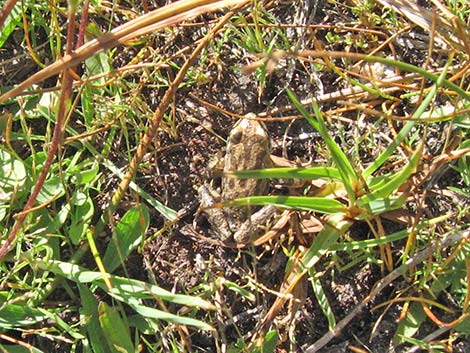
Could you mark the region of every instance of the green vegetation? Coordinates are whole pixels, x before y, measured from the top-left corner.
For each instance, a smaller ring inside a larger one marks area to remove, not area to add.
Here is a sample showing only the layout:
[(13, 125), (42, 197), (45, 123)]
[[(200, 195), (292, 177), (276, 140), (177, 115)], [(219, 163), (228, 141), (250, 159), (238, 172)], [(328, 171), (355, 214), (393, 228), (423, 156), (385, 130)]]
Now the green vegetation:
[[(335, 336), (353, 351), (372, 351), (393, 345), (399, 351), (446, 352), (470, 347), (469, 244), (470, 228), (469, 93), (468, 61), (470, 9), (466, 1), (447, 1), (437, 22), (405, 5), (398, 13), (384, 1), (349, 1), (347, 6), (332, 0), (316, 9), (278, 2), (180, 0), (152, 12), (147, 1), (127, 3), (91, 1), (62, 3), (4, 2), (5, 19), (0, 17), (1, 92), (0, 101), (0, 352), (262, 352), (289, 351), (322, 352)], [(215, 244), (194, 206), (197, 187), (205, 182), (210, 157), (221, 148), (235, 120), (251, 110), (266, 122), (284, 166), (232, 173), (226, 177), (271, 179), (271, 194), (230, 200), (216, 207), (277, 205), (279, 214), (263, 235), (249, 244)], [(191, 239), (180, 230), (195, 220), (200, 223)], [(378, 332), (385, 322), (387, 335)]]

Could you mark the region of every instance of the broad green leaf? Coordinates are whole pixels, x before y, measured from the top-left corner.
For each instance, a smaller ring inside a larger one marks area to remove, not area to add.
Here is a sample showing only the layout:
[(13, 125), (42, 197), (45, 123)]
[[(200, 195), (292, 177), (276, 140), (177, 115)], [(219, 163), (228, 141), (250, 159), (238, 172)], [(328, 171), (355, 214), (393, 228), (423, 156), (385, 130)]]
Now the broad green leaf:
[(409, 307), (405, 319), (399, 322), (394, 338), (394, 344), (399, 344), (404, 342), (403, 337), (410, 338), (414, 336), (426, 318), (426, 314), (424, 312), (420, 303), (412, 302)]
[(127, 353), (134, 353), (134, 348), (128, 327), (115, 309), (104, 302), (100, 302), (98, 306), (99, 323), (106, 341), (112, 352)]
[(45, 315), (41, 310), (33, 308), (24, 305), (10, 304), (6, 304), (0, 311), (0, 327), (9, 329), (10, 328), (18, 328), (35, 324), (44, 320), (48, 320), (48, 315)]
[(69, 236), (72, 244), (76, 245), (84, 239), (86, 231), (93, 216), (94, 212), (94, 204), (87, 191), (85, 192), (77, 191), (73, 198), (73, 202), (75, 206), (72, 209), (71, 218), (71, 222), (69, 230)]
[(55, 176), (46, 180), (38, 195), (37, 200), (39, 204), (50, 202), (52, 199), (63, 195), (65, 192), (62, 182), (59, 176)]
[(347, 207), (337, 200), (320, 197), (285, 196), (255, 196), (242, 198), (224, 203), (224, 206), (252, 206), (256, 205), (260, 206), (271, 205), (284, 208), (313, 211), (326, 214), (340, 213), (347, 211)]
[[(21, 26), (21, 12), (22, 2), (17, 2), (4, 22), (0, 32), (0, 48), (2, 48), (4, 44), (12, 33), (13, 33), (17, 26)], [(2, 2), (2, 7), (6, 3)]]
[(106, 341), (100, 326), (98, 311), (98, 301), (88, 287), (78, 282), (78, 286), (80, 293), (81, 301), (80, 316), (87, 333), (88, 338), (94, 353), (112, 353), (106, 344)]
[(470, 335), (470, 317), (466, 316), (468, 317), (463, 317), (463, 319), (453, 326), (453, 329), (461, 333), (468, 335)]
[(72, 168), (66, 171), (71, 175), (71, 182), (77, 185), (87, 185), (95, 179), (98, 174), (99, 170), (99, 163), (94, 159), (92, 160), (88, 160), (78, 164)]
[(126, 212), (126, 213), (116, 226), (111, 240), (107, 248), (103, 261), (105, 267), (110, 273), (120, 266), (131, 252), (142, 242), (149, 225), (149, 213), (147, 207), (141, 204)]
[(261, 338), (258, 340), (257, 344), (253, 344), (250, 350), (248, 351), (251, 353), (271, 353), (275, 352), (276, 347), (279, 340), (279, 335), (277, 331), (273, 330), (266, 333), (265, 337)]
[(26, 180), (26, 169), (22, 161), (14, 158), (11, 154), (6, 151), (0, 149), (0, 203), (4, 202), (7, 203), (10, 198), (10, 196), (15, 189), (21, 188), (24, 184)]
[[(110, 73), (111, 67), (108, 56), (106, 52), (99, 52), (85, 60), (85, 66), (87, 73), (89, 77), (101, 75), (102, 76), (93, 83), (103, 84), (106, 80), (106, 77), (101, 74), (105, 74)], [(96, 93), (100, 93), (102, 90), (93, 87)]]

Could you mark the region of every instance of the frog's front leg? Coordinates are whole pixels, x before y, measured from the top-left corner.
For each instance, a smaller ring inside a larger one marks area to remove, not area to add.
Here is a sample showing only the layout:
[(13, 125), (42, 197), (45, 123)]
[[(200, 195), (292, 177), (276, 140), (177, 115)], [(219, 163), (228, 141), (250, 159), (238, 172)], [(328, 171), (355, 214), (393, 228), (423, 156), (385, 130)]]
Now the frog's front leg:
[(199, 197), (201, 202), (200, 206), (203, 211), (206, 215), (209, 223), (213, 232), (217, 233), (217, 239), (222, 241), (226, 241), (231, 238), (233, 233), (230, 226), (225, 210), (220, 208), (211, 208), (218, 202), (220, 202), (220, 195), (208, 185), (202, 185), (198, 190)]

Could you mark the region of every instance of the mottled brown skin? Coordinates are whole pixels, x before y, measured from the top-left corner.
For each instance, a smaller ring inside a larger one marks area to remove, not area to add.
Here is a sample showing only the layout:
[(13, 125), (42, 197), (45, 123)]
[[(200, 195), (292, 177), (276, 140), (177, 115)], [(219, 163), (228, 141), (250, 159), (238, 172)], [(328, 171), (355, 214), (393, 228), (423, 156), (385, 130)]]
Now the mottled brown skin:
[[(241, 119), (233, 128), (230, 133), (227, 143), (227, 148), (224, 163), (224, 172), (232, 172), (236, 171), (262, 169), (268, 167), (270, 163), (271, 146), (269, 137), (265, 128), (261, 122), (249, 119)], [(243, 179), (224, 177), (222, 181), (222, 197), (224, 201), (230, 200), (241, 197), (261, 195), (267, 192), (267, 180), (263, 179)]]
[[(224, 160), (224, 172), (231, 172), (245, 170), (250, 170), (268, 168), (271, 164), (270, 156), (271, 150), (270, 139), (264, 126), (261, 122), (250, 119), (241, 119), (232, 129), (228, 138), (226, 153)], [(217, 209), (207, 209), (205, 212), (214, 231), (216, 231), (220, 240), (224, 241), (234, 234), (237, 242), (245, 241), (250, 235), (244, 234), (253, 231), (248, 227), (242, 227), (242, 225), (251, 215), (251, 210), (246, 207), (229, 207), (231, 208)], [(222, 193), (221, 197), (222, 201), (227, 201), (242, 197), (255, 196), (267, 193), (268, 180), (260, 179), (240, 179), (224, 176), (222, 180)], [(208, 207), (215, 202), (209, 198), (217, 197), (215, 193), (206, 186), (200, 188), (201, 205)]]

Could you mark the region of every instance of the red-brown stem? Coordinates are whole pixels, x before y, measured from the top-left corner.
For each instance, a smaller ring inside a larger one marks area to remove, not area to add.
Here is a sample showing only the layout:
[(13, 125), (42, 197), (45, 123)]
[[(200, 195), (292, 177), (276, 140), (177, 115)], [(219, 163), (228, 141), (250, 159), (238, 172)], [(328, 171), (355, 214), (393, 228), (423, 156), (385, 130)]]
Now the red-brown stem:
[(8, 16), (11, 12), (17, 1), (18, 0), (7, 0), (2, 9), (1, 11), (0, 9), (0, 28), (2, 28), (5, 21)]
[(83, 45), (85, 41), (85, 37), (86, 27), (88, 23), (88, 16), (89, 0), (85, 0), (83, 3), (81, 17), (79, 26), (78, 37), (76, 45), (76, 49)]
[[(61, 88), (62, 88), (57, 115), (57, 119), (49, 151), (41, 173), (34, 188), (27, 201), (21, 213), (17, 217), (13, 228), (7, 239), (0, 249), (0, 260), (5, 256), (23, 225), (25, 219), (28, 213), (36, 199), (45, 181), (55, 156), (57, 153), (63, 134), (63, 123), (67, 110), (67, 102), (69, 102), (72, 90), (72, 85), (73, 81), (71, 76), (67, 70), (63, 72)], [(73, 44), (74, 26), (75, 18), (75, 11), (69, 11), (67, 37), (66, 54), (70, 54), (72, 52)]]

